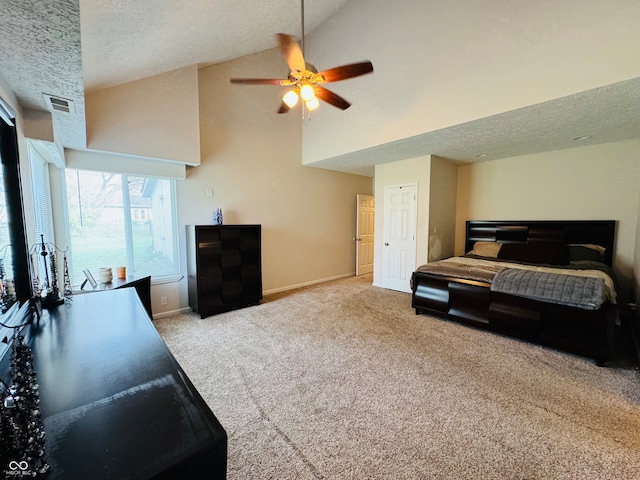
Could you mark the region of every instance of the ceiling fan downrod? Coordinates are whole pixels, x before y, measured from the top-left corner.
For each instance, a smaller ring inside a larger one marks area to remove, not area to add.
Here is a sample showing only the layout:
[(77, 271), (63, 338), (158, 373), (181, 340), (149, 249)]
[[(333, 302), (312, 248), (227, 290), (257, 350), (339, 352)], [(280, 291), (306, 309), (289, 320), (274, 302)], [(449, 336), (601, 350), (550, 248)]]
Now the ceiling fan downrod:
[(318, 72), (316, 68), (304, 58), (305, 29), (304, 6), (304, 0), (301, 0), (301, 41), (297, 40), (294, 36), (282, 33), (276, 35), (280, 49), (289, 68), (289, 74), (287, 78), (230, 78), (231, 83), (249, 85), (273, 85), (291, 87), (282, 97), (280, 106), (276, 113), (282, 114), (286, 113), (295, 107), (298, 103), (302, 103), (303, 117), (305, 108), (309, 113), (319, 107), (321, 100), (341, 110), (346, 110), (351, 104), (345, 99), (325, 87), (324, 84), (335, 82), (357, 77), (373, 72), (373, 64), (369, 61), (358, 62), (331, 68)]
[(301, 41), (301, 48), (303, 56), (305, 55), (305, 31), (304, 10), (304, 0), (301, 0), (301, 36), (302, 34)]

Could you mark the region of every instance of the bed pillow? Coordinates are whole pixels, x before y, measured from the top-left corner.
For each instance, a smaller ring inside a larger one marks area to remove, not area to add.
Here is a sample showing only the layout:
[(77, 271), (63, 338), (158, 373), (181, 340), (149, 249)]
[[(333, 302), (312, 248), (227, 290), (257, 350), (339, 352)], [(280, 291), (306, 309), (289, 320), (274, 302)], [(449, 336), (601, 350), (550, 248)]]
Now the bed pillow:
[(582, 261), (586, 260), (593, 261), (602, 262), (604, 257), (604, 247), (596, 248), (593, 247), (599, 247), (600, 246), (582, 245), (569, 245), (569, 258), (571, 262), (578, 261)]
[(473, 255), (492, 258), (497, 258), (500, 249), (502, 244), (495, 242), (479, 241), (475, 242), (473, 248), (468, 254)]
[(537, 264), (558, 265), (569, 265), (569, 254), (567, 245), (552, 243), (504, 243), (500, 249), (497, 258), (507, 260)]

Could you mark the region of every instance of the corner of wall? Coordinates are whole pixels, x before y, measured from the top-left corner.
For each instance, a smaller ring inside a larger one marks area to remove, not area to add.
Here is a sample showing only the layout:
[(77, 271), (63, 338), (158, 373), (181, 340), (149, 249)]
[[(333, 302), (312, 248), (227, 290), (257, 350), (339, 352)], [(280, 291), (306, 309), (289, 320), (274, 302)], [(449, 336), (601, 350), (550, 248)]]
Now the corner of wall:
[(86, 94), (85, 99), (87, 130), (87, 147), (93, 150), (145, 157), (177, 162), (193, 166), (200, 165), (200, 127), (198, 77), (197, 64), (184, 68)]
[(453, 162), (445, 158), (432, 155), (431, 160), (430, 185), (429, 218), (428, 261), (436, 261), (454, 255), (455, 247), (456, 215), (457, 175), (458, 166)]

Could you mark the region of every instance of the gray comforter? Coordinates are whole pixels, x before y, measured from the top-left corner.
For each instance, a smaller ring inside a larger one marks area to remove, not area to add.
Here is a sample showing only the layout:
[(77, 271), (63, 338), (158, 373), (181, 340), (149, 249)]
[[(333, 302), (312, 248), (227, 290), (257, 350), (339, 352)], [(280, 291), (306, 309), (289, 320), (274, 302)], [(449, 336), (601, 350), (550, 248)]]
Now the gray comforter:
[(567, 266), (557, 267), (523, 264), (473, 256), (461, 256), (425, 264), (419, 267), (416, 272), (437, 276), (474, 280), (485, 283), (494, 291), (551, 303), (555, 303), (573, 306), (585, 309), (596, 310), (606, 301), (615, 303), (616, 295), (615, 283), (613, 273), (609, 267), (598, 262), (584, 261)]
[(490, 287), (492, 291), (523, 297), (535, 300), (592, 310), (598, 310), (606, 299), (604, 279), (599, 278), (535, 271), (531, 271), (514, 268), (504, 268), (496, 274)]

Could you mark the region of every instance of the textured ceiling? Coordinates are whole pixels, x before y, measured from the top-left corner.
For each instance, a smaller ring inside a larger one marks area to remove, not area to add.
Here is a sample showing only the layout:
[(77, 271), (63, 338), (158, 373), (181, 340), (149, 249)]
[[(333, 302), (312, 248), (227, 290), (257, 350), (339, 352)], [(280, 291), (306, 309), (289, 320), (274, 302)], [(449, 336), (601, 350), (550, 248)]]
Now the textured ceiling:
[[(84, 92), (112, 86), (190, 65), (216, 63), (275, 47), (274, 32), (300, 33), (300, 2), (296, 0), (230, 0), (178, 2), (167, 0), (0, 0), (0, 72), (23, 106), (36, 110), (48, 110), (42, 93), (51, 94), (73, 101), (74, 110), (71, 114), (52, 112), (57, 133), (64, 147), (82, 150), (86, 145)], [(604, 87), (379, 146), (316, 162), (313, 166), (372, 176), (374, 164), (432, 154), (464, 162), (502, 158), (585, 145), (640, 138), (640, 79), (636, 78)], [(305, 24), (307, 34), (332, 15), (337, 15), (348, 0), (306, 1), (305, 8)], [(572, 139), (589, 134), (589, 139), (579, 142)]]
[(42, 94), (51, 94), (67, 100), (73, 100), (74, 115), (52, 111), (56, 131), (64, 146), (71, 148), (85, 148), (86, 140), (80, 35), (79, 9), (78, 0), (0, 0), (0, 72), (10, 86), (23, 107), (45, 111), (49, 110)]
[(416, 136), (309, 164), (318, 167), (373, 177), (374, 165), (433, 154), (460, 162), (484, 161), (590, 145), (640, 138), (640, 77), (630, 80), (572, 95)]
[[(84, 84), (87, 91), (110, 86), (196, 64), (217, 63), (276, 47), (275, 34), (281, 32), (301, 36), (301, 0), (271, 0), (267, 1), (245, 0), (192, 0), (186, 1), (164, 0), (80, 0), (84, 77)], [(308, 0), (305, 4), (305, 29), (308, 33), (341, 8), (348, 0)]]

